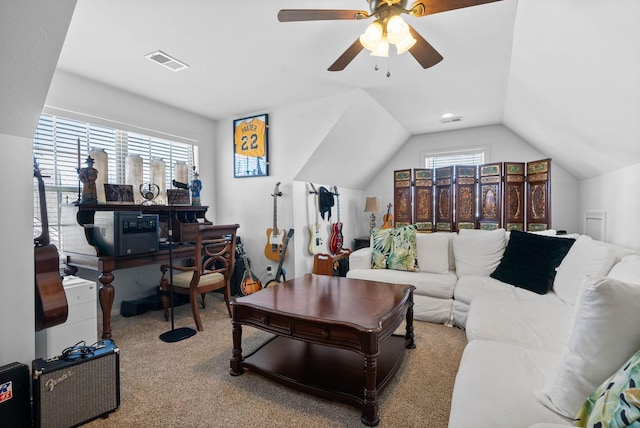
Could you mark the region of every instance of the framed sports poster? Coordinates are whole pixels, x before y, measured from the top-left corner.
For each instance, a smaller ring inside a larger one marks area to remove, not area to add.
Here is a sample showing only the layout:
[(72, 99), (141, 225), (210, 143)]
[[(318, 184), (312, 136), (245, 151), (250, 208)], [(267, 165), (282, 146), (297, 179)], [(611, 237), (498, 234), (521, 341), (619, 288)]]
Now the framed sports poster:
[(261, 114), (263, 115), (252, 116), (234, 120), (233, 122), (234, 148), (234, 178), (268, 176), (268, 114)]

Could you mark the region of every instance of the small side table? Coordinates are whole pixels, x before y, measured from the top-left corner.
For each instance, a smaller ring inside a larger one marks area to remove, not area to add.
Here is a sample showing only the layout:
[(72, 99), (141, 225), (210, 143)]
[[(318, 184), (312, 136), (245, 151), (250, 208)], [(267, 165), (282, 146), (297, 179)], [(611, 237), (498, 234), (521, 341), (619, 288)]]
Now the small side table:
[(370, 246), (370, 237), (361, 237), (359, 238), (355, 238), (354, 241), (354, 251), (359, 249), (361, 248), (365, 248)]

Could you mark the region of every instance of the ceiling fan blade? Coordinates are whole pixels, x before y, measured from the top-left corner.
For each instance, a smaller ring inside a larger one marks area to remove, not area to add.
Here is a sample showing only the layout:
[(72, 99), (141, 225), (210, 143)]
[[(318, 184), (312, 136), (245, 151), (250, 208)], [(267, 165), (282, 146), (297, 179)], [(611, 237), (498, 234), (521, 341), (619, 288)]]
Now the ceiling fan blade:
[(328, 9), (320, 10), (296, 9), (283, 9), (278, 12), (278, 20), (281, 22), (306, 21), (321, 20), (347, 20), (364, 19), (370, 17), (370, 14), (365, 11), (359, 10), (332, 10)]
[(425, 69), (431, 67), (440, 62), (443, 58), (413, 27), (409, 26), (410, 31), (412, 35), (416, 40), (415, 45), (408, 50), (412, 55), (420, 64)]
[(328, 69), (328, 71), (340, 71), (344, 69), (360, 52), (363, 48), (363, 47), (358, 38)]
[(418, 17), (444, 12), (452, 10), (474, 6), (499, 1), (501, 0), (431, 0), (427, 2), (423, 0), (416, 0), (409, 8), (411, 15)]

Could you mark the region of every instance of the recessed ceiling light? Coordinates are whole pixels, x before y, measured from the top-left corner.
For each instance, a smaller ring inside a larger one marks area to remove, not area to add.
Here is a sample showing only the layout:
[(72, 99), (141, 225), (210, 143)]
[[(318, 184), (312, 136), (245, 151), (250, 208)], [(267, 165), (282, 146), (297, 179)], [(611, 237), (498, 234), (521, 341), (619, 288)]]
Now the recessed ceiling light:
[(178, 60), (163, 52), (159, 50), (148, 54), (144, 57), (159, 64), (175, 72), (188, 68), (190, 67), (183, 62)]

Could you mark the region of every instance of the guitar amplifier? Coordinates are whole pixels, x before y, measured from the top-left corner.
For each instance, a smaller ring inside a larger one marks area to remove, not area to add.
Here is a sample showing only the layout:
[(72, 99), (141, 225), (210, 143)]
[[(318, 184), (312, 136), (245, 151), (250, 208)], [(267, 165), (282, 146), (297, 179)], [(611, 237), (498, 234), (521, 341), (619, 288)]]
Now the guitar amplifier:
[(119, 350), (112, 340), (103, 340), (92, 346), (78, 346), (65, 350), (62, 355), (48, 360), (37, 359), (32, 362), (33, 381), (32, 385), (34, 418), (35, 426), (45, 428), (66, 428), (79, 425), (99, 417), (104, 417), (118, 408), (120, 404)]
[(15, 362), (10, 364), (0, 367), (0, 419), (3, 427), (18, 428), (27, 428), (32, 426), (31, 405), (29, 370), (28, 366), (21, 363)]

